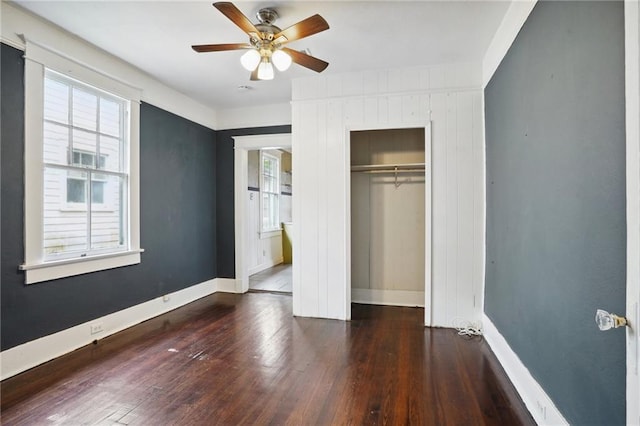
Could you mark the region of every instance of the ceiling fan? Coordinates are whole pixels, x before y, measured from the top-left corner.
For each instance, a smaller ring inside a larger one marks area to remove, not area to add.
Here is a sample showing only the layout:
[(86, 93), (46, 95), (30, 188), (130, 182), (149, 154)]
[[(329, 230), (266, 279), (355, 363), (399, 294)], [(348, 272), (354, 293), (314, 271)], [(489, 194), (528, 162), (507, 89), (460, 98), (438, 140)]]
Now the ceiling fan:
[(322, 60), (302, 52), (285, 47), (287, 43), (304, 38), (329, 29), (329, 25), (320, 15), (316, 14), (293, 25), (283, 30), (273, 24), (279, 16), (274, 9), (268, 8), (260, 9), (256, 14), (259, 23), (254, 25), (239, 9), (230, 2), (217, 2), (212, 5), (250, 36), (247, 43), (192, 45), (193, 50), (200, 53), (235, 50), (248, 50), (240, 59), (244, 68), (251, 72), (251, 80), (271, 80), (274, 76), (274, 65), (280, 71), (285, 71), (293, 62), (317, 72), (322, 72), (329, 64)]

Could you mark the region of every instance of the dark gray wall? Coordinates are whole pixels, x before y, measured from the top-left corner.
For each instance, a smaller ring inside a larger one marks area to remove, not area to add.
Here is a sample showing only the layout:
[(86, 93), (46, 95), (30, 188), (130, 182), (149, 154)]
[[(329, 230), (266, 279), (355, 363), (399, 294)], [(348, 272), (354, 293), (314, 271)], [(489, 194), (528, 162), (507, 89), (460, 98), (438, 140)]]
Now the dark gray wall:
[(234, 221), (234, 144), (233, 137), (238, 136), (286, 133), (291, 133), (291, 125), (276, 126), (236, 129), (220, 131), (216, 132), (217, 166), (217, 217), (218, 255), (217, 260), (219, 277), (230, 278), (235, 278), (235, 244)]
[(24, 81), (24, 62), (21, 51), (1, 45), (1, 196), (1, 346), (3, 350), (154, 298), (217, 277), (216, 226), (216, 155), (214, 131), (147, 104), (142, 104), (140, 138), (141, 160), (141, 245), (145, 250), (141, 264), (25, 286), (23, 274), (16, 269), (24, 258), (23, 234), (24, 230)]
[(625, 424), (625, 333), (621, 330), (599, 332), (593, 318), (598, 307), (621, 313), (625, 313), (625, 139), (624, 106), (624, 19), (622, 2), (538, 2), (485, 91), (487, 162), (487, 250), (485, 311), (529, 370), (571, 424)]

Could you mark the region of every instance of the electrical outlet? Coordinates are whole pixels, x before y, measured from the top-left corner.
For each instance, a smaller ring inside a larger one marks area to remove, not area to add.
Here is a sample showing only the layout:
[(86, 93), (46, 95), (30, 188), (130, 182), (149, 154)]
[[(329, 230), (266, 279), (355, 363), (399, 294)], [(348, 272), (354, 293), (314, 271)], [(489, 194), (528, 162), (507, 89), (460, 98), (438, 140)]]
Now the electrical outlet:
[(535, 401), (537, 402), (538, 409), (540, 413), (542, 416), (542, 418), (546, 420), (546, 405), (545, 405), (539, 401)]
[(96, 334), (104, 331), (103, 327), (103, 323), (95, 323), (90, 325), (90, 334)]

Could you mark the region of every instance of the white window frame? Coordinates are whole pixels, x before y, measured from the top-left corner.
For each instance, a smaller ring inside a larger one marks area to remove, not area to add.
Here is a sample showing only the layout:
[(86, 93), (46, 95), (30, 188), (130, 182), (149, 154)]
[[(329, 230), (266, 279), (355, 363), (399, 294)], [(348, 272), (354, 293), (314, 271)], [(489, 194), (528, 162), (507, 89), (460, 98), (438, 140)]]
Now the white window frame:
[[(25, 53), (25, 261), (19, 268), (25, 271), (25, 283), (29, 284), (140, 263), (140, 246), (139, 159), (140, 90), (77, 62), (70, 58), (48, 49), (42, 45), (27, 39)], [(125, 166), (129, 173), (128, 210), (128, 242), (126, 249), (103, 254), (51, 261), (45, 261), (43, 238), (43, 195), (44, 191), (43, 168), (43, 113), (45, 68), (52, 70), (130, 101), (129, 122), (129, 162)]]
[[(272, 151), (266, 150), (260, 150), (260, 231), (261, 239), (268, 238), (278, 235), (281, 231), (279, 220), (280, 220), (280, 181), (281, 157)], [(267, 192), (274, 195), (275, 194), (278, 201), (276, 211), (278, 219), (276, 226), (269, 228), (264, 228), (264, 198), (263, 194), (266, 193), (264, 190), (264, 157), (269, 157), (276, 160), (278, 165), (276, 173), (276, 193)]]

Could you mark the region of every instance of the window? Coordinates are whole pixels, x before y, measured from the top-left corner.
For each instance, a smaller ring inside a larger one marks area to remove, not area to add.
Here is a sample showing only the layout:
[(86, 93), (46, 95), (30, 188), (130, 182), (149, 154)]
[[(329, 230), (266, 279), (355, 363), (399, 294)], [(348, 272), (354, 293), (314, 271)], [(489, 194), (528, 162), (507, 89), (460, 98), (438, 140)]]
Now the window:
[(138, 159), (139, 91), (35, 44), (27, 40), (25, 79), (25, 100), (26, 104), (25, 191), (25, 262), (20, 268), (26, 270), (26, 282), (31, 283), (133, 264), (140, 262), (139, 234)]
[[(127, 224), (126, 203), (128, 184), (128, 174), (124, 167), (127, 162), (128, 135), (126, 131), (129, 102), (123, 99), (45, 68), (44, 83), (43, 122), (44, 206), (43, 226), (44, 260), (51, 260), (89, 256), (106, 252), (127, 250)], [(105, 209), (105, 197), (109, 198), (109, 205), (114, 209)]]
[(262, 227), (262, 232), (275, 231), (280, 229), (279, 216), (279, 205), (280, 185), (279, 181), (280, 171), (280, 162), (279, 158), (261, 150), (261, 184), (260, 189), (261, 195)]

